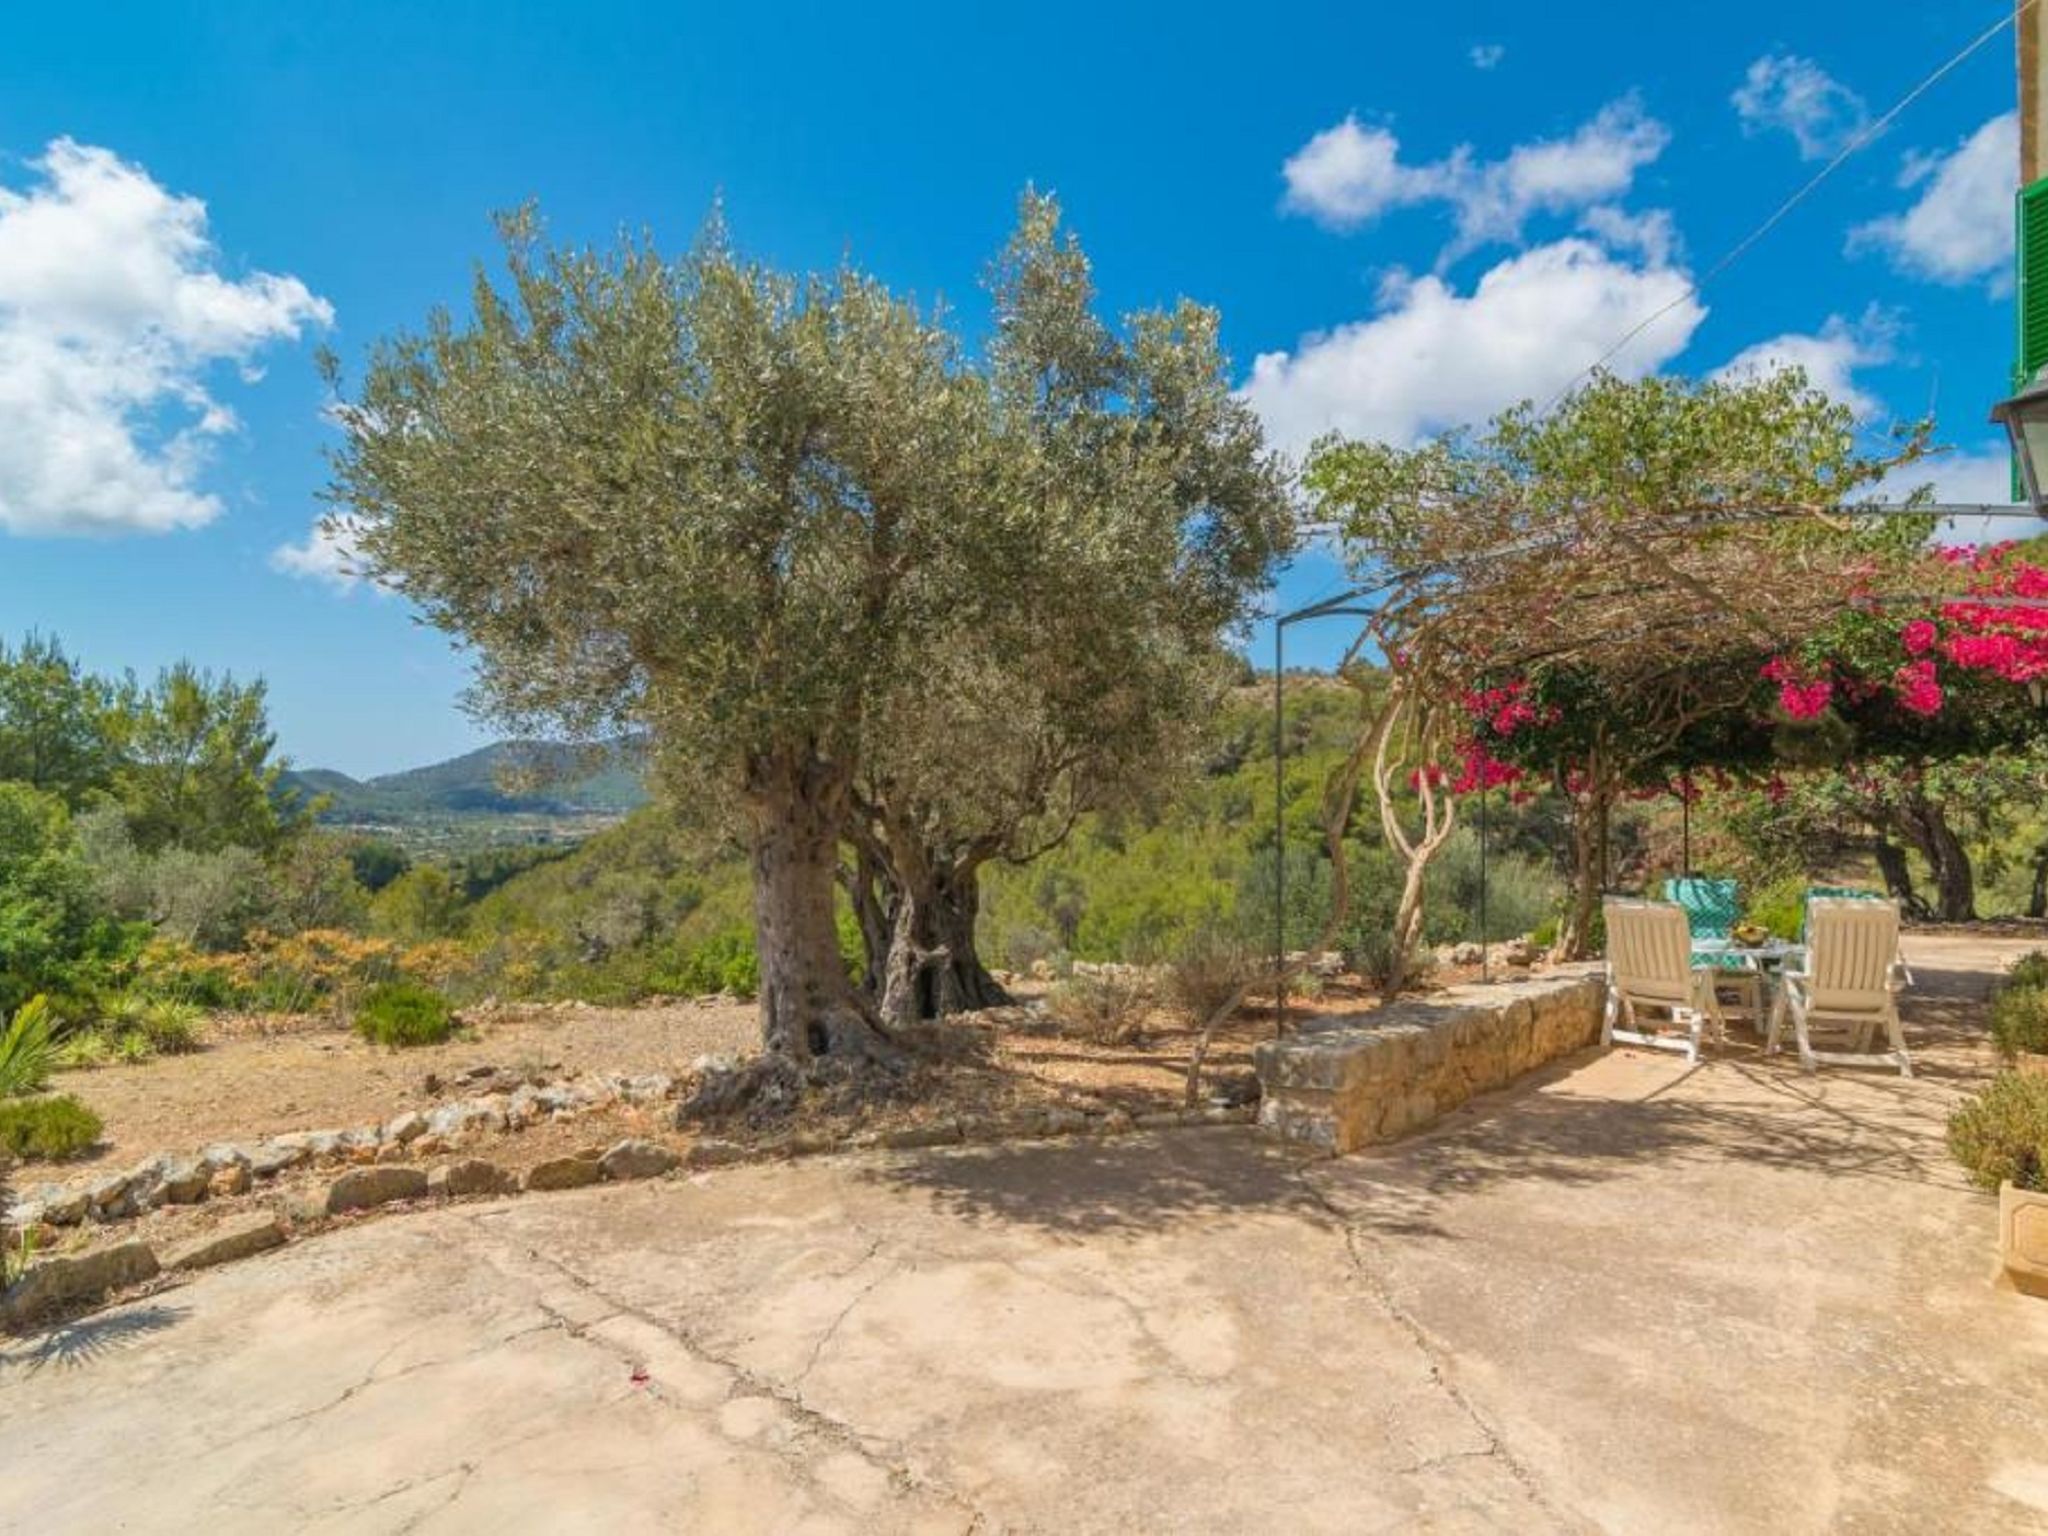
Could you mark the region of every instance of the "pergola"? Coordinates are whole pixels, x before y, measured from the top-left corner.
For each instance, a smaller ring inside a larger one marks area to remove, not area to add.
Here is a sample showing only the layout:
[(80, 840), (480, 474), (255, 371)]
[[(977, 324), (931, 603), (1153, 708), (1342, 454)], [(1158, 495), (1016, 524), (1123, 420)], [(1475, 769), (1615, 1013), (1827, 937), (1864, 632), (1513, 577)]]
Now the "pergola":
[[(1665, 688), (1677, 693), (1720, 670), (1739, 652), (1764, 653), (1793, 642), (1842, 609), (1843, 544), (1800, 536), (1820, 529), (1876, 536), (1889, 520), (2023, 519), (2038, 526), (2044, 515), (2030, 504), (1872, 505), (1819, 507), (1706, 507), (1634, 521), (1605, 518), (1527, 530), (1504, 525), (1480, 548), (1416, 548), (1412, 561), (1275, 618), (1273, 649), (1274, 844), (1275, 848), (1274, 963), (1276, 1017), (1286, 1026), (1285, 719), (1286, 640), (1290, 627), (1335, 619), (1356, 620), (1359, 633), (1343, 653), (1346, 665), (1372, 646), (1401, 658), (1401, 670), (1422, 688), (1441, 691), (1545, 664), (1572, 662), (1590, 666), (1617, 688)], [(1924, 576), (1924, 561), (1877, 562), (1856, 601), (1871, 608), (1935, 604), (1956, 597), (1913, 580), (1887, 585), (1884, 575)], [(1489, 975), (1486, 918), (1488, 788), (1479, 787), (1477, 810), (1482, 979)], [(2005, 597), (2006, 607), (2048, 607), (2048, 599)], [(1769, 580), (1756, 579), (1760, 553), (1777, 561)], [(1685, 863), (1691, 862), (1688, 803)]]

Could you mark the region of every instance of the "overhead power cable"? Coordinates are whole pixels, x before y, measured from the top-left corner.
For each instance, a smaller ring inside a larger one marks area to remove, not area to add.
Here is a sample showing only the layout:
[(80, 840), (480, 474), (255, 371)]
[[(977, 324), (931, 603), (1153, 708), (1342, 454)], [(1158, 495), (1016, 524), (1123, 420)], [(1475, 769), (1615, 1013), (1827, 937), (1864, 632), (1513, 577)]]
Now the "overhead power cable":
[(1888, 110), (1865, 125), (1835, 156), (1780, 204), (1758, 226), (1733, 245), (1698, 278), (1689, 281), (1682, 291), (1636, 324), (1598, 358), (1573, 377), (1543, 408), (1547, 416), (1580, 382), (1610, 362), (1632, 342), (1663, 317), (1700, 295), (1701, 291), (1763, 239), (1832, 174), (1877, 137), (1920, 98), (2041, 1), (2021, 0), (2020, 4), (1974, 38), (1905, 93)]

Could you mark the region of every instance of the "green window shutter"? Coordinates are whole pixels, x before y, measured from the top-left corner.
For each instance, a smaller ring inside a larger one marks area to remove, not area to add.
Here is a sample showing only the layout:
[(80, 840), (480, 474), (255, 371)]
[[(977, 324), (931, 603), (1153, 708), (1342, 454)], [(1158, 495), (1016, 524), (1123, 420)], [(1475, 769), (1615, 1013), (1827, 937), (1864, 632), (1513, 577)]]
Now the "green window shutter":
[[(2048, 177), (2021, 188), (2016, 197), (2017, 296), (2016, 350), (2013, 385), (2014, 393), (2025, 386), (2048, 362)], [(2013, 477), (2013, 498), (2017, 501), (2024, 495), (2015, 463)]]
[(2017, 195), (2018, 320), (2016, 388), (2023, 385), (2048, 363), (2048, 177), (2023, 188)]

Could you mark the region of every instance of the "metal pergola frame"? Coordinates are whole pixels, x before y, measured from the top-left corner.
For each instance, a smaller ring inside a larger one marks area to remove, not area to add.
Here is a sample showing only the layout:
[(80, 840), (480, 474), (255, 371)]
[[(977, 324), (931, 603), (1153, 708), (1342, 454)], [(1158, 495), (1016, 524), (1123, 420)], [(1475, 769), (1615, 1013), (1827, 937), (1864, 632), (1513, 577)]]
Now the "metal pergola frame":
[[(1366, 601), (1432, 571), (1453, 575), (1458, 566), (1541, 548), (1542, 540), (1525, 539), (1501, 548), (1477, 552), (1467, 560), (1397, 572), (1379, 582), (1351, 586), (1333, 596), (1274, 616), (1273, 677), (1274, 820), (1275, 885), (1273, 954), (1276, 1030), (1286, 1031), (1288, 992), (1286, 934), (1284, 704), (1286, 631), (1292, 625), (1339, 617), (1373, 618), (1380, 610)], [(1909, 507), (1874, 506), (1839, 508), (1844, 517), (2023, 518), (2048, 526), (2048, 514), (2029, 504), (1964, 504)], [(1487, 939), (1487, 805), (1491, 791), (1480, 789), (1477, 820), (1479, 837), (1479, 926), (1482, 981), (1490, 979), (1490, 950)], [(1896, 594), (1872, 600), (1886, 603), (1959, 600), (1952, 594)], [(1690, 867), (1690, 797), (1682, 797), (1684, 825), (1682, 863)], [(2048, 608), (2048, 599), (1999, 597), (1999, 606)], [(1763, 518), (1783, 513), (1760, 513)]]

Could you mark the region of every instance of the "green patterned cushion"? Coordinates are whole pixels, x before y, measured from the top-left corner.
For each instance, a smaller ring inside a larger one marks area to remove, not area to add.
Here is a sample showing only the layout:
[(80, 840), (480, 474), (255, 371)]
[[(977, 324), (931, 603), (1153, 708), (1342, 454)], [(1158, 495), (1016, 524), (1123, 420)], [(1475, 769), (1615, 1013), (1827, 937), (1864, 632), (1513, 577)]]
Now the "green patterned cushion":
[(1665, 898), (1679, 905), (1686, 912), (1691, 938), (1696, 939), (1728, 939), (1739, 916), (1738, 886), (1735, 880), (1690, 876), (1666, 880), (1664, 888)]

